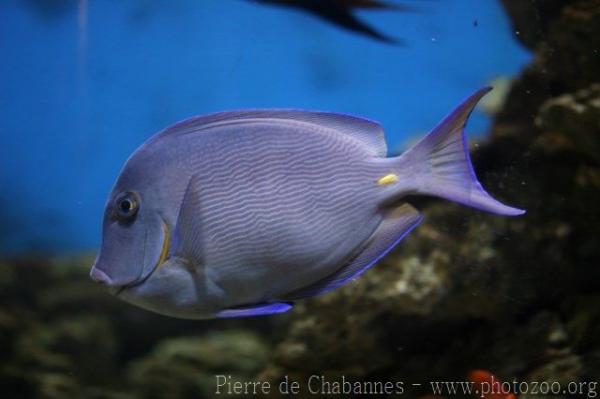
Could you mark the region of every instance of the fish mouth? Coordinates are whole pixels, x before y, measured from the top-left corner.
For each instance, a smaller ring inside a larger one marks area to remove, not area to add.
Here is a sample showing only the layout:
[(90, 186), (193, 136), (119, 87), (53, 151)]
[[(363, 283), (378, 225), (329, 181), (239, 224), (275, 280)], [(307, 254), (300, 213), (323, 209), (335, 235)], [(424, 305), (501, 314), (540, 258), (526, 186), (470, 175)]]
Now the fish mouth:
[(168, 258), (171, 248), (171, 242), (170, 229), (164, 218), (161, 217), (161, 225), (163, 232), (163, 240), (162, 244), (161, 251), (159, 258), (153, 267), (148, 275), (141, 279), (125, 285), (109, 287), (109, 293), (115, 297), (119, 297), (124, 291), (129, 289), (143, 284), (147, 279), (151, 277), (158, 268), (164, 265)]

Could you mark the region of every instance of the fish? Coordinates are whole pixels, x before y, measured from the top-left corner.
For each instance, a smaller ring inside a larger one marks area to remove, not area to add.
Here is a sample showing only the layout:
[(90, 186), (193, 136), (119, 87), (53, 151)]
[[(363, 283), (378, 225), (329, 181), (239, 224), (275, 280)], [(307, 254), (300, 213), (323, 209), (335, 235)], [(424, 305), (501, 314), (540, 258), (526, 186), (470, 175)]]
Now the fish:
[(505, 205), (489, 195), (476, 178), (467, 148), (464, 128), (475, 105), (491, 88), (479, 89), (466, 99), (415, 145), (399, 156), (388, 157), (383, 128), (374, 121), (346, 114), (286, 109), (266, 109), (231, 111), (190, 118), (170, 126), (147, 140), (126, 161), (108, 197), (103, 217), (100, 249), (90, 273), (92, 280), (107, 286), (110, 293), (127, 302), (164, 315), (188, 319), (228, 318), (275, 314), (289, 311), (298, 300), (327, 293), (357, 278), (384, 256), (421, 222), (422, 214), (405, 199), (414, 194), (439, 197), (498, 215), (513, 216), (524, 214), (523, 210)]
[(379, 0), (252, 0), (253, 2), (267, 4), (271, 4), (299, 9), (314, 15), (322, 19), (349, 31), (364, 35), (381, 42), (392, 44), (401, 44), (400, 40), (386, 35), (378, 31), (357, 17), (353, 12), (356, 9), (367, 9), (394, 10), (406, 12), (415, 10), (411, 6), (386, 2)]

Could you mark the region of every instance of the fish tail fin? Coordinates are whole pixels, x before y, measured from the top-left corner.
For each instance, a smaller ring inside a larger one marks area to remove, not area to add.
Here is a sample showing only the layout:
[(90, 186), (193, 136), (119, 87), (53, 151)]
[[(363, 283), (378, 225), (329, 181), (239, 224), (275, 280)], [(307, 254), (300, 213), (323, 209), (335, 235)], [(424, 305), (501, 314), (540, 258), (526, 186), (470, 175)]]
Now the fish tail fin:
[(414, 182), (413, 193), (437, 196), (485, 211), (500, 215), (514, 216), (524, 214), (523, 210), (507, 206), (490, 196), (482, 187), (475, 174), (469, 155), (464, 129), (469, 116), (479, 100), (490, 91), (492, 87), (486, 87), (472, 94), (443, 120), (422, 140), (396, 159), (403, 171), (402, 175), (410, 174), (410, 180)]

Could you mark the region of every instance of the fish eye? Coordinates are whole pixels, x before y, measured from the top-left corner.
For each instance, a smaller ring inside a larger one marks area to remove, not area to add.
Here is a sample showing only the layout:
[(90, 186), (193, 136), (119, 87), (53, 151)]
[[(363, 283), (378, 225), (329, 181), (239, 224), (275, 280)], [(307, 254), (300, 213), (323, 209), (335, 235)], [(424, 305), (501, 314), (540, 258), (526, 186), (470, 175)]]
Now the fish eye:
[(138, 198), (136, 194), (131, 192), (126, 192), (121, 194), (116, 198), (115, 203), (116, 213), (119, 217), (123, 219), (128, 220), (132, 218), (136, 215), (139, 208), (139, 203)]

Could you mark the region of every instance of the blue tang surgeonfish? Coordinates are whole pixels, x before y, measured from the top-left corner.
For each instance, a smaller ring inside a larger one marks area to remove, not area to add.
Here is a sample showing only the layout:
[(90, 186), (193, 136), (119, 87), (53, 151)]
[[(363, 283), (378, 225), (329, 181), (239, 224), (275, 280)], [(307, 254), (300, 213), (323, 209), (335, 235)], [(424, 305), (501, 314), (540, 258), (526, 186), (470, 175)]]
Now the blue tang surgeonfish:
[(227, 112), (192, 118), (178, 123), (152, 137), (134, 152), (124, 166), (109, 196), (104, 215), (101, 249), (91, 271), (91, 279), (109, 286), (111, 293), (126, 301), (161, 314), (190, 319), (260, 315), (285, 312), (293, 306), (294, 301), (328, 292), (356, 278), (388, 252), (422, 220), (420, 213), (404, 200), (407, 195), (416, 194), (436, 196), (500, 215), (521, 215), (524, 211), (504, 205), (491, 197), (478, 182), (471, 164), (463, 130), (469, 115), (478, 101), (491, 88), (484, 88), (471, 95), (419, 142), (400, 156), (388, 157), (382, 127), (373, 121), (342, 114), (293, 110), (254, 110)]

